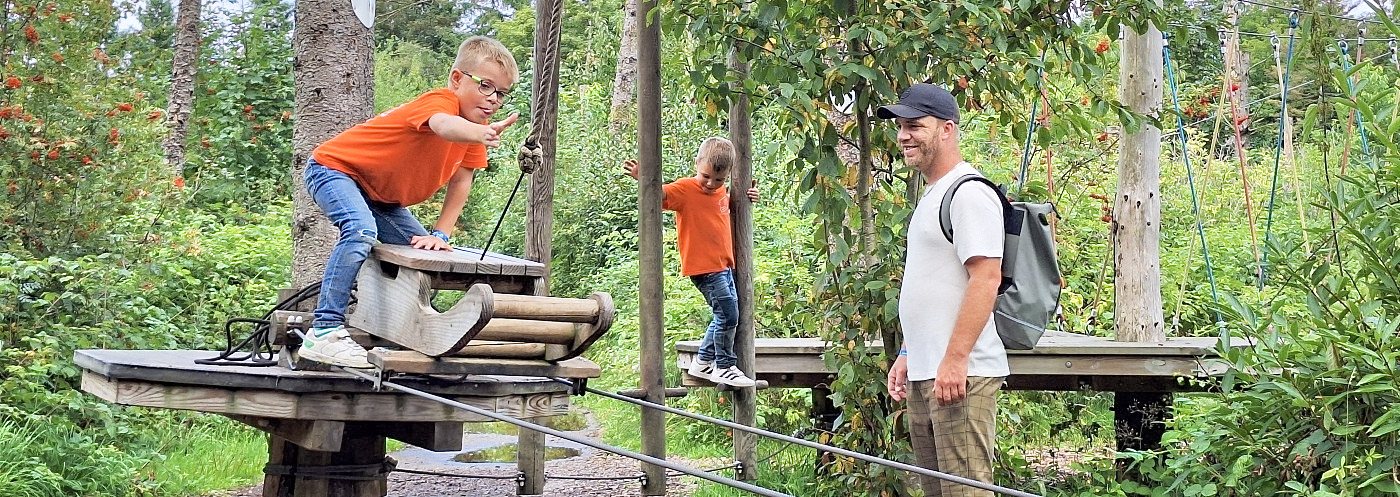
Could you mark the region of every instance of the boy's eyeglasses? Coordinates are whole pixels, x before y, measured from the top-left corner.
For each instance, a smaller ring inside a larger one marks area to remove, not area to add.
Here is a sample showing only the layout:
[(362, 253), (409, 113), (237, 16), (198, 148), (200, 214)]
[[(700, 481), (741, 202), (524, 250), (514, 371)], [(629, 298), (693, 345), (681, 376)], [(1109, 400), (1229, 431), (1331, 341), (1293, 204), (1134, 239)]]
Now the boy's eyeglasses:
[(499, 90), (495, 85), (476, 76), (459, 70), (464, 75), (478, 83), (478, 91), (484, 96), (496, 95), (503, 106), (511, 100), (511, 93), (507, 91)]

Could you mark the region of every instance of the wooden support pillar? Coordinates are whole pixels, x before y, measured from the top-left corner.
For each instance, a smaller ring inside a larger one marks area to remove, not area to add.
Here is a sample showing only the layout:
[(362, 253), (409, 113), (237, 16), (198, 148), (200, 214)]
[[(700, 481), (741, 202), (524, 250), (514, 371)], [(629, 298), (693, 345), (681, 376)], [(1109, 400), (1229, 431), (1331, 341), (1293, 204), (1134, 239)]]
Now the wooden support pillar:
[[(729, 132), (736, 151), (736, 162), (731, 173), (730, 192), (731, 206), (730, 210), (735, 269), (733, 274), (738, 301), (739, 317), (734, 346), (739, 369), (756, 378), (754, 340), (755, 336), (754, 303), (753, 206), (745, 192), (753, 182), (752, 153), (752, 131), (748, 98), (741, 85), (735, 84), (736, 95), (729, 111)], [(757, 476), (757, 435), (740, 431), (733, 431), (734, 458), (742, 465), (735, 478), (744, 481), (755, 480)], [(756, 425), (756, 388), (738, 388), (733, 393), (733, 422), (752, 427)], [(739, 59), (737, 50), (731, 50), (729, 64), (736, 74), (744, 75), (748, 74), (748, 63)]]
[[(1117, 195), (1114, 204), (1112, 231), (1114, 244), (1115, 340), (1128, 342), (1160, 342), (1165, 340), (1162, 307), (1159, 246), (1160, 228), (1160, 168), (1161, 130), (1144, 121), (1140, 129), (1126, 133), (1120, 143)], [(1120, 100), (1135, 113), (1147, 116), (1159, 116), (1163, 95), (1163, 42), (1161, 32), (1150, 23), (1145, 32), (1139, 33), (1124, 25), (1120, 69)], [(1170, 393), (1115, 393), (1115, 427), (1119, 447), (1153, 448), (1160, 442), (1165, 416), (1170, 408)]]
[[(642, 0), (639, 11), (638, 56), (638, 109), (639, 261), (640, 388), (645, 392), (645, 401), (664, 405), (664, 304), (661, 216), (661, 146), (660, 15), (657, 0)], [(665, 460), (665, 412), (643, 408), (641, 413), (642, 453)], [(665, 495), (665, 468), (643, 462), (642, 469), (646, 477), (642, 490), (643, 495)]]
[(536, 288), (537, 295), (548, 295), (549, 267), (552, 256), (552, 234), (557, 136), (557, 116), (559, 88), (559, 50), (562, 4), (561, 0), (537, 0), (532, 90), (533, 94), (532, 111), (533, 131), (527, 139), (541, 151), (541, 158), (529, 181), (528, 193), (526, 239), (526, 258), (542, 263), (546, 267), (542, 288)]
[[(545, 483), (545, 437), (543, 433), (525, 428), (521, 428), (518, 433), (517, 444), (517, 470), (524, 475), (524, 480), (519, 486), (517, 490), (518, 495), (542, 495)], [(530, 422), (539, 424), (542, 420), (537, 419), (529, 419)]]
[(363, 476), (380, 473), (386, 457), (385, 437), (357, 423), (347, 423), (339, 452), (328, 452), (305, 449), (277, 436), (269, 435), (269, 458), (263, 493), (263, 497), (384, 497), (387, 493), (387, 475), (369, 479), (359, 479)]

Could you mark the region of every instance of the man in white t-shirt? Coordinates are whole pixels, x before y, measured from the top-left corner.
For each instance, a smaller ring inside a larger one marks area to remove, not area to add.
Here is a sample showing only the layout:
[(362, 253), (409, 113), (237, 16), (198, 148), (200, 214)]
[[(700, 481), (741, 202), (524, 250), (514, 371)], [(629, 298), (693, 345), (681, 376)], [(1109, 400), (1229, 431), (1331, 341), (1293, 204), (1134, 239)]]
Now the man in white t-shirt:
[[(957, 189), (951, 205), (953, 242), (947, 241), (940, 227), (940, 209), (946, 190), (958, 177), (981, 174), (962, 158), (958, 145), (958, 105), (946, 89), (931, 84), (917, 84), (904, 91), (898, 103), (878, 108), (879, 118), (896, 120), (905, 163), (921, 172), (929, 184), (910, 221), (907, 240), (908, 250), (898, 310), (905, 343), (887, 377), (887, 391), (897, 401), (908, 398), (911, 440), (919, 466), (988, 483), (992, 482), (997, 393), (1009, 371), (1006, 354), (991, 318), (1001, 280), (1003, 228), (1000, 193), (980, 183), (968, 183)], [(992, 492), (921, 475), (921, 483), (927, 496), (991, 496)]]

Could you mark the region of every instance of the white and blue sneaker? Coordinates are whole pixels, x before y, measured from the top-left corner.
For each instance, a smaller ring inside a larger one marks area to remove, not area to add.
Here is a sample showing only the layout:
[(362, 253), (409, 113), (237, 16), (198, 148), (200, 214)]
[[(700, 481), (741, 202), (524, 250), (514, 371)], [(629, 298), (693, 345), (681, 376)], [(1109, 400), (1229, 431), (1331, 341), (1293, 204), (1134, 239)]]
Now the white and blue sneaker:
[(304, 335), (302, 344), (299, 353), (299, 357), (314, 361), (339, 366), (355, 368), (370, 368), (374, 367), (367, 361), (367, 351), (354, 341), (343, 325), (330, 328), (313, 328)]

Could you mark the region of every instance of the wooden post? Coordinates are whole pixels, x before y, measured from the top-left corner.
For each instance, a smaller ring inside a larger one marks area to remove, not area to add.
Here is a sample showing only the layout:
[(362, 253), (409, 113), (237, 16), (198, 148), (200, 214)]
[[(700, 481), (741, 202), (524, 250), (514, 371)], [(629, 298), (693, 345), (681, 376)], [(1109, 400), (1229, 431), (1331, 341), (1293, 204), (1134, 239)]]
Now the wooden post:
[(526, 234), (526, 258), (545, 264), (546, 271), (540, 295), (547, 295), (550, 261), (552, 257), (552, 233), (557, 136), (557, 121), (559, 73), (559, 47), (562, 4), (561, 0), (538, 0), (536, 4), (537, 13), (535, 31), (532, 118), (534, 130), (530, 137), (540, 149), (542, 156), (530, 179)]
[[(1160, 130), (1145, 121), (1139, 131), (1126, 133), (1120, 143), (1119, 175), (1112, 227), (1115, 252), (1115, 340), (1131, 342), (1159, 342), (1165, 340), (1162, 311), (1159, 244), (1160, 230)], [(1124, 25), (1120, 70), (1120, 100), (1136, 113), (1148, 116), (1159, 116), (1162, 99), (1163, 64), (1161, 31), (1151, 24), (1141, 35)], [(1162, 414), (1170, 405), (1170, 393), (1115, 393), (1115, 425), (1119, 448), (1136, 447), (1154, 447), (1160, 444)]]
[[(735, 352), (738, 358), (738, 368), (755, 377), (755, 355), (754, 288), (753, 207), (745, 192), (753, 183), (752, 152), (752, 128), (749, 113), (749, 101), (740, 84), (735, 84), (736, 95), (729, 111), (729, 132), (736, 151), (736, 160), (731, 176), (730, 186), (732, 235), (734, 255), (734, 277), (739, 309), (739, 320), (735, 338)], [(757, 479), (757, 436), (748, 432), (734, 431), (733, 438), (735, 460), (742, 464), (735, 479), (752, 480)], [(740, 388), (733, 391), (733, 422), (752, 427), (756, 425), (756, 388)], [(738, 75), (748, 75), (748, 63), (739, 59), (738, 50), (731, 50), (729, 64)]]
[[(639, 11), (638, 106), (639, 214), (639, 269), (640, 389), (646, 392), (645, 401), (664, 405), (664, 300), (662, 252), (661, 209), (662, 192), (661, 161), (660, 15), (657, 0), (642, 0)], [(665, 460), (665, 413), (644, 407), (641, 414), (642, 453)], [(641, 467), (647, 477), (642, 489), (643, 495), (664, 495), (666, 491), (665, 468), (645, 463)]]
[[(524, 480), (517, 489), (518, 495), (542, 495), (545, 483), (545, 435), (541, 432), (522, 428), (518, 431), (517, 442), (517, 468), (524, 476)], [(529, 421), (539, 424), (542, 420), (537, 418)]]

